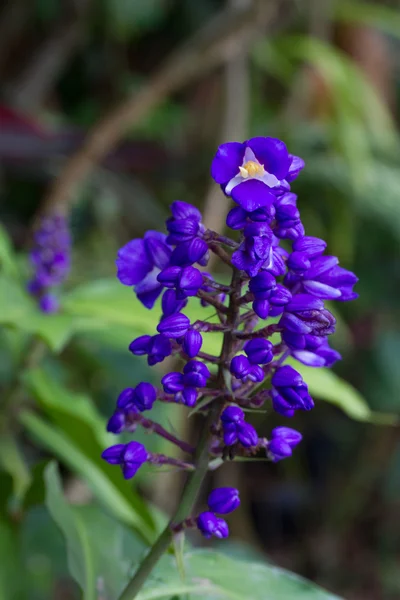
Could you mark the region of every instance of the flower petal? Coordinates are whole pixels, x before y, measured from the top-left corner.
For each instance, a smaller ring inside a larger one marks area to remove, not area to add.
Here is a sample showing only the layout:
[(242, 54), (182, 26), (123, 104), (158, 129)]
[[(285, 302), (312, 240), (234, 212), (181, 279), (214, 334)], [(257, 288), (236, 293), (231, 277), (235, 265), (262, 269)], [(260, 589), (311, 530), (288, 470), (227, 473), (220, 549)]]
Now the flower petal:
[(229, 142), (219, 146), (218, 150), (212, 162), (211, 169), (211, 174), (216, 183), (221, 184), (226, 183), (238, 174), (239, 168), (242, 164), (245, 151), (245, 144), (237, 142)]

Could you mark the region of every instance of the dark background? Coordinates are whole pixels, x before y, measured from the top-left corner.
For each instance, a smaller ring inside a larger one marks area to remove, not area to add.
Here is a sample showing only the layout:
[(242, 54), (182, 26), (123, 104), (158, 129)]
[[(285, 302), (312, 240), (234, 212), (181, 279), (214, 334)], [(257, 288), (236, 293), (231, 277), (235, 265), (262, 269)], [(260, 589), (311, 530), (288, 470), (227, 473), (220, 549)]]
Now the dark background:
[[(334, 344), (345, 358), (334, 370), (358, 389), (375, 412), (400, 413), (400, 323), (399, 316), (400, 264), (399, 61), (400, 15), (397, 2), (364, 2), (321, 0), (201, 0), (9, 0), (0, 9), (0, 162), (0, 217), (21, 254), (28, 248), (32, 223), (44, 205), (60, 205), (70, 213), (74, 240), (73, 270), (66, 287), (113, 274), (116, 249), (148, 228), (162, 228), (169, 203), (178, 198), (201, 207), (207, 226), (220, 230), (229, 206), (209, 177), (210, 160), (220, 142), (257, 135), (282, 137), (291, 152), (305, 158), (307, 167), (294, 184), (307, 233), (327, 239), (330, 252), (359, 276), (359, 301), (336, 308), (340, 323)], [(398, 427), (352, 420), (332, 404), (320, 402), (312, 413), (296, 417), (292, 425), (302, 430), (305, 440), (293, 459), (277, 465), (231, 465), (215, 477), (216, 484), (229, 483), (243, 490), (243, 509), (230, 519), (232, 552), (254, 551), (325, 586), (351, 600), (393, 600), (400, 596), (400, 440)], [(83, 336), (65, 349), (62, 356), (76, 389), (89, 391), (104, 415), (110, 413), (118, 390), (148, 375), (140, 359), (133, 359), (111, 335), (100, 340)], [(40, 511), (27, 517), (31, 566), (44, 572), (43, 597), (75, 599), (75, 588), (68, 580), (61, 543), (50, 550), (57, 534)], [(179, 497), (179, 475), (168, 473), (141, 482), (144, 494), (168, 512)], [(63, 475), (72, 500), (87, 495), (66, 468)], [(79, 151), (76, 162), (65, 175), (66, 160)], [(172, 425), (188, 435), (186, 421)], [(50, 187), (60, 173), (64, 187)], [(83, 173), (79, 168), (90, 156), (92, 161)], [(267, 429), (280, 421), (268, 417)], [(28, 455), (38, 450), (28, 445)]]

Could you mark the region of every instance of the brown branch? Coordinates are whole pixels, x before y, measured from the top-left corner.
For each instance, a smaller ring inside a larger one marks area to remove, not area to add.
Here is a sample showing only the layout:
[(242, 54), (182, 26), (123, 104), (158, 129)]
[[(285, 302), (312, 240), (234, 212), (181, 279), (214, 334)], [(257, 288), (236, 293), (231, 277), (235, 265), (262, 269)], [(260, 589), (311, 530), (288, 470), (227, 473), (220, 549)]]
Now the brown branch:
[(264, 0), (257, 0), (248, 11), (239, 14), (235, 11), (224, 11), (201, 30), (194, 38), (174, 52), (151, 78), (143, 88), (116, 108), (94, 127), (80, 150), (69, 159), (59, 177), (51, 187), (42, 205), (43, 212), (51, 207), (60, 212), (66, 212), (71, 201), (74, 197), (79, 186), (89, 175), (97, 163), (106, 157), (119, 141), (127, 129), (142, 120), (169, 95), (198, 77), (230, 59), (237, 52), (238, 44), (241, 48), (245, 40), (254, 40), (255, 27), (262, 31), (266, 22), (270, 19), (271, 3)]

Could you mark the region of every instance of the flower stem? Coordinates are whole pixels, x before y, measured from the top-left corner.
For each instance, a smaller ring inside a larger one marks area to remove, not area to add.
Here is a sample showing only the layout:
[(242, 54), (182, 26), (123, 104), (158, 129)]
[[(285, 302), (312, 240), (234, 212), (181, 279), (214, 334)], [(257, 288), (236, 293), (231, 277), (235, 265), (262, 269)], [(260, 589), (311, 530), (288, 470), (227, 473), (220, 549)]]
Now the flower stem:
[(204, 479), (208, 472), (210, 455), (210, 444), (212, 437), (212, 426), (217, 420), (224, 402), (225, 381), (224, 374), (225, 364), (233, 351), (234, 337), (231, 330), (238, 326), (239, 310), (237, 302), (240, 295), (241, 282), (239, 273), (235, 268), (232, 277), (232, 289), (230, 294), (229, 313), (231, 329), (224, 332), (224, 339), (220, 357), (220, 361), (217, 379), (220, 388), (222, 392), (221, 396), (214, 399), (209, 413), (202, 429), (202, 434), (198, 443), (194, 464), (196, 468), (188, 476), (177, 511), (167, 526), (156, 541), (132, 578), (123, 591), (118, 600), (134, 600), (155, 566), (170, 545), (174, 527), (189, 517)]

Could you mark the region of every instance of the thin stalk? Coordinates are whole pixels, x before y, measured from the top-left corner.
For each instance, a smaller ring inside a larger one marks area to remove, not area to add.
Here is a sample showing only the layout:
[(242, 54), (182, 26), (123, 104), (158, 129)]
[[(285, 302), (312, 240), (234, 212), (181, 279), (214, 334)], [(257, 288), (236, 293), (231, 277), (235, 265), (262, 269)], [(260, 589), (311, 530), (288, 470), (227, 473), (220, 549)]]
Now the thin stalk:
[[(168, 525), (160, 535), (141, 564), (133, 577), (121, 594), (118, 600), (134, 600), (155, 566), (162, 556), (167, 550), (171, 543), (172, 531), (178, 524), (189, 517), (209, 467), (210, 445), (212, 434), (211, 430), (219, 415), (224, 403), (224, 392), (220, 398), (215, 398), (202, 430), (202, 434), (197, 446), (197, 451), (194, 463), (196, 468), (188, 477), (179, 505), (175, 514)], [(222, 391), (225, 387), (224, 374), (225, 364), (231, 356), (233, 350), (234, 338), (231, 330), (237, 327), (239, 316), (239, 308), (236, 301), (240, 295), (240, 274), (234, 269), (232, 277), (232, 289), (228, 311), (229, 323), (232, 329), (225, 332), (220, 358), (220, 362), (217, 379), (218, 385)]]

